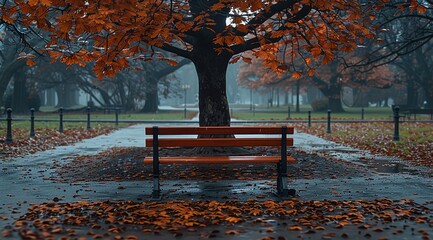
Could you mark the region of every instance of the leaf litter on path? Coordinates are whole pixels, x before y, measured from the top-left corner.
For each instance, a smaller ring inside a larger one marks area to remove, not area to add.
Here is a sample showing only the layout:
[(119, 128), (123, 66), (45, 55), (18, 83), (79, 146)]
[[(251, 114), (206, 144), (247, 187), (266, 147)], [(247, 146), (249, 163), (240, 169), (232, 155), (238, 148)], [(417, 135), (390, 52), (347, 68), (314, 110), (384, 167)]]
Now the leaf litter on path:
[[(51, 180), (66, 182), (89, 181), (117, 181), (140, 180), (152, 180), (152, 166), (143, 164), (144, 157), (151, 157), (152, 153), (143, 148), (135, 147), (115, 147), (106, 150), (95, 155), (86, 155), (75, 157), (66, 161), (56, 161), (53, 167), (56, 169), (56, 174), (52, 176)], [(217, 165), (171, 164), (161, 165), (161, 173), (164, 179), (185, 179), (212, 180), (233, 179), (246, 181), (276, 179), (277, 173), (275, 164), (237, 164)], [(293, 164), (289, 164), (288, 172), (291, 179), (305, 178), (303, 179), (352, 177), (368, 175), (368, 171), (354, 164), (340, 161), (328, 160), (321, 157), (309, 154), (297, 152), (290, 153), (297, 161)], [(185, 149), (177, 148), (179, 149), (162, 149), (160, 153), (163, 156), (168, 154), (172, 154), (181, 156), (185, 154)], [(265, 151), (261, 148), (251, 148), (249, 150), (252, 155), (259, 153), (266, 152), (270, 153), (270, 150)]]
[(280, 201), (270, 200), (259, 201), (252, 199), (242, 202), (231, 200), (220, 202), (212, 200), (204, 201), (191, 201), (177, 200), (161, 202), (107, 201), (88, 202), (84, 201), (64, 203), (52, 202), (29, 206), (28, 212), (2, 233), (4, 237), (19, 235), (22, 239), (65, 239), (76, 238), (80, 236), (98, 238), (130, 239), (135, 237), (139, 239), (155, 235), (181, 237), (203, 237), (208, 238), (226, 235), (251, 235), (258, 239), (278, 239), (282, 236), (297, 236), (301, 234), (315, 238), (319, 237), (350, 236), (359, 238), (401, 236), (421, 237), (425, 239), (429, 239), (433, 226), (432, 210), (407, 199), (401, 200), (380, 199), (372, 200), (326, 200), (320, 201), (294, 199)]
[(15, 129), (13, 132), (13, 143), (5, 143), (5, 137), (0, 137), (0, 147), (1, 151), (0, 158), (4, 159), (17, 157), (51, 149), (57, 146), (64, 146), (86, 139), (93, 138), (100, 135), (108, 134), (115, 128), (103, 128), (99, 129), (65, 129), (63, 133), (61, 133), (54, 129), (36, 129), (37, 135), (33, 138), (29, 138), (29, 134), (27, 130), (21, 129)]

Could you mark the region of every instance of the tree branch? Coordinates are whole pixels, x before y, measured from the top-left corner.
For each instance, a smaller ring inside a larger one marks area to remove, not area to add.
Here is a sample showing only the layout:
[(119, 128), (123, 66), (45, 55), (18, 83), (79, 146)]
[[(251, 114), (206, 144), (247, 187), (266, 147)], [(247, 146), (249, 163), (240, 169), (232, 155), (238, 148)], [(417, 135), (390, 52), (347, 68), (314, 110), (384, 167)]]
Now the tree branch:
[[(257, 14), (256, 17), (255, 17), (248, 22), (247, 25), (254, 26), (252, 27), (262, 24), (278, 12), (282, 11), (289, 8), (293, 7), (295, 3), (300, 2), (296, 0), (291, 0), (289, 1), (281, 1), (271, 6), (268, 11)], [(303, 10), (304, 8), (306, 6), (303, 6)]]
[[(254, 31), (258, 25), (263, 23), (271, 17), (277, 13), (293, 6), (296, 1), (283, 1), (285, 2), (280, 2), (270, 7), (269, 11), (258, 15), (248, 23), (250, 31)], [(254, 49), (260, 47), (261, 44), (258, 36), (257, 35), (253, 38), (248, 40), (243, 44), (235, 45), (230, 48), (234, 54), (238, 54), (245, 51)], [(288, 16), (286, 22), (295, 23), (304, 18), (309, 14), (313, 7), (307, 5), (303, 5), (302, 9), (292, 16)], [(271, 43), (275, 43), (281, 40), (283, 36), (275, 38), (272, 38), (268, 32), (265, 36), (260, 36), (266, 39), (266, 44)], [(283, 24), (279, 29), (273, 31), (282, 31), (288, 28)], [(241, 33), (240, 36), (245, 36), (245, 33)]]
[(166, 43), (159, 47), (164, 50), (178, 55), (185, 58), (190, 59), (191, 59), (191, 53), (189, 51), (175, 47)]
[(321, 79), (315, 75), (312, 78), (313, 81), (316, 85), (325, 95), (329, 94), (328, 86), (329, 84), (325, 81)]
[(159, 79), (169, 74), (174, 72), (185, 65), (190, 63), (192, 62), (188, 59), (183, 59), (175, 66), (167, 66), (164, 68), (160, 70), (155, 73), (155, 78), (158, 79)]

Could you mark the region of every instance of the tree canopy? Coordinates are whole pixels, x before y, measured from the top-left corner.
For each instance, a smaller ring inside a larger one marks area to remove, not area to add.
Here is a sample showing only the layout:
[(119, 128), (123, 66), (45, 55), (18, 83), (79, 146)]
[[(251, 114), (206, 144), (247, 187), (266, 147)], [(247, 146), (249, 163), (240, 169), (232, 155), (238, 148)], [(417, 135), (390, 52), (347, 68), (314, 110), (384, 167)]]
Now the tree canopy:
[[(150, 46), (161, 48), (187, 58), (193, 58), (195, 48), (202, 43), (222, 55), (236, 56), (232, 61), (242, 58), (249, 63), (250, 58), (237, 55), (248, 50), (254, 50), (254, 56), (262, 58), (273, 69), (286, 70), (291, 63), (282, 52), (298, 55), (301, 50), (308, 52), (316, 59), (323, 55), (322, 62), (327, 64), (333, 57), (335, 51), (350, 51), (355, 49), (357, 43), (367, 37), (373, 37), (369, 20), (360, 14), (367, 10), (357, 1), (323, 1), (319, 0), (289, 1), (236, 1), (232, 0), (152, 1), (137, 1), (133, 0), (109, 1), (35, 0), (26, 1), (15, 0), (14, 3), (3, 7), (2, 21), (10, 24), (19, 23), (18, 31), (29, 31), (35, 28), (49, 32), (50, 36), (45, 48), (53, 59), (57, 59), (68, 64), (83, 64), (96, 61), (95, 71), (99, 77), (110, 76), (129, 66), (129, 58), (148, 60), (153, 57), (164, 59), (174, 64), (172, 60), (161, 55)], [(282, 50), (275, 43), (284, 43), (286, 48)]]
[[(25, 40), (25, 35), (47, 33), (46, 44), (41, 51), (49, 54), (53, 60), (58, 60), (67, 64), (85, 65), (90, 62), (95, 62), (94, 70), (98, 77), (113, 76), (118, 72), (130, 66), (132, 60), (141, 60), (148, 61), (156, 58), (177, 64), (170, 56), (164, 55), (157, 49), (162, 49), (182, 57), (190, 59), (195, 65), (199, 79), (200, 125), (229, 125), (230, 119), (225, 87), (225, 75), (228, 63), (240, 60), (251, 62), (251, 57), (242, 54), (251, 49), (253, 57), (261, 58), (266, 66), (277, 72), (291, 71), (296, 77), (304, 73), (312, 75), (315, 69), (313, 62), (324, 64), (331, 62), (337, 52), (345, 52), (352, 51), (367, 38), (374, 38), (375, 29), (371, 22), (375, 17), (375, 12), (386, 4), (389, 0), (354, 1), (334, 0), (330, 1), (316, 0), (251, 0), (247, 1), (229, 0), (154, 0), (85, 1), (67, 0), (15, 0), (6, 2), (2, 8), (1, 19), (17, 32)], [(405, 2), (401, 6), (409, 5), (415, 11), (426, 11), (415, 1)], [(298, 69), (294, 63), (294, 58), (301, 58), (304, 67)], [(23, 54), (29, 65), (34, 64), (30, 54)]]

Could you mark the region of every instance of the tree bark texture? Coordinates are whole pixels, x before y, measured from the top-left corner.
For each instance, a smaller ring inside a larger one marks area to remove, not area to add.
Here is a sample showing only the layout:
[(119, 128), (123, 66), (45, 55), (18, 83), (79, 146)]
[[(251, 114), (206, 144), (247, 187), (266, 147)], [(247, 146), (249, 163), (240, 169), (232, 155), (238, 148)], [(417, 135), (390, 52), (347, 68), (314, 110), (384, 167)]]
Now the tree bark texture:
[(15, 114), (16, 113), (24, 114), (29, 112), (28, 95), (28, 91), (26, 87), (26, 76), (25, 72), (21, 71), (17, 71), (14, 75), (14, 84), (12, 102), (12, 108)]
[(415, 87), (415, 83), (412, 78), (408, 78), (406, 82), (406, 86), (407, 100), (406, 98), (407, 103), (406, 104), (411, 108), (415, 108), (418, 104), (418, 96), (417, 91)]
[(149, 113), (153, 113), (157, 111), (158, 109), (159, 102), (158, 89), (158, 85), (159, 79), (152, 78), (148, 78), (146, 82), (147, 82), (146, 94), (145, 99), (145, 104), (140, 112)]
[(64, 83), (56, 87), (58, 107), (68, 108), (78, 104), (78, 97), (77, 92), (78, 90), (74, 84)]
[(328, 100), (328, 108), (333, 112), (344, 112), (344, 110), (342, 106), (341, 96), (342, 86), (338, 81), (338, 76), (335, 76), (331, 78), (329, 82), (326, 82), (316, 77), (313, 78), (315, 84)]
[(300, 113), (300, 81), (299, 78), (296, 82), (296, 113)]
[(23, 71), (22, 68), (26, 67), (25, 61), (15, 60), (14, 59), (11, 63), (7, 64), (3, 64), (0, 68), (0, 106), (4, 105), (3, 101), (3, 97), (8, 85), (10, 82), (14, 74), (18, 71)]
[(226, 73), (230, 57), (223, 54), (219, 55), (216, 54), (213, 49), (210, 48), (206, 50), (199, 50), (192, 60), (195, 66), (198, 75), (199, 87), (199, 122), (200, 126), (230, 126), (230, 117), (229, 108), (226, 91)]

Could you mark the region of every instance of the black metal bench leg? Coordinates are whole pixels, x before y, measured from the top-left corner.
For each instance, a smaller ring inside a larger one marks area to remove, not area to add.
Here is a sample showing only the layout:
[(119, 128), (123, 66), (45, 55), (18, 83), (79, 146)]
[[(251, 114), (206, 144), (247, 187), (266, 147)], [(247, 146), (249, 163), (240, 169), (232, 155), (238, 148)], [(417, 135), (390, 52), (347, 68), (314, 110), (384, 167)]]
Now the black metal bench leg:
[(297, 192), (293, 189), (288, 189), (288, 179), (287, 174), (288, 176), (287, 165), (287, 127), (283, 125), (282, 129), (281, 148), (281, 159), (277, 166), (278, 172), (277, 187), (277, 191), (280, 196), (283, 197), (295, 196)]
[(296, 190), (294, 189), (289, 189), (288, 186), (288, 179), (287, 175), (285, 176), (280, 176), (279, 178), (280, 186), (279, 195), (282, 197), (292, 197), (296, 196)]
[[(154, 199), (161, 199), (161, 193), (159, 177), (159, 162), (155, 163), (155, 161), (154, 160), (153, 175), (153, 180), (152, 197)], [(156, 167), (154, 166), (157, 165)]]
[[(285, 174), (279, 171), (277, 179), (277, 192), (280, 197), (295, 197), (296, 195), (296, 190), (294, 189), (289, 189), (288, 186), (288, 177), (286, 172)], [(280, 165), (279, 163), (278, 165)]]
[(281, 166), (282, 164), (280, 161), (277, 165), (278, 176), (277, 177), (277, 192), (279, 196), (287, 197), (289, 192), (287, 182), (288, 181), (287, 177), (287, 173), (285, 174), (282, 170), (285, 168)]
[(159, 166), (159, 160), (158, 131), (158, 127), (154, 126), (153, 129), (153, 183), (152, 198), (155, 199), (161, 199), (161, 194), (159, 178), (160, 173)]

